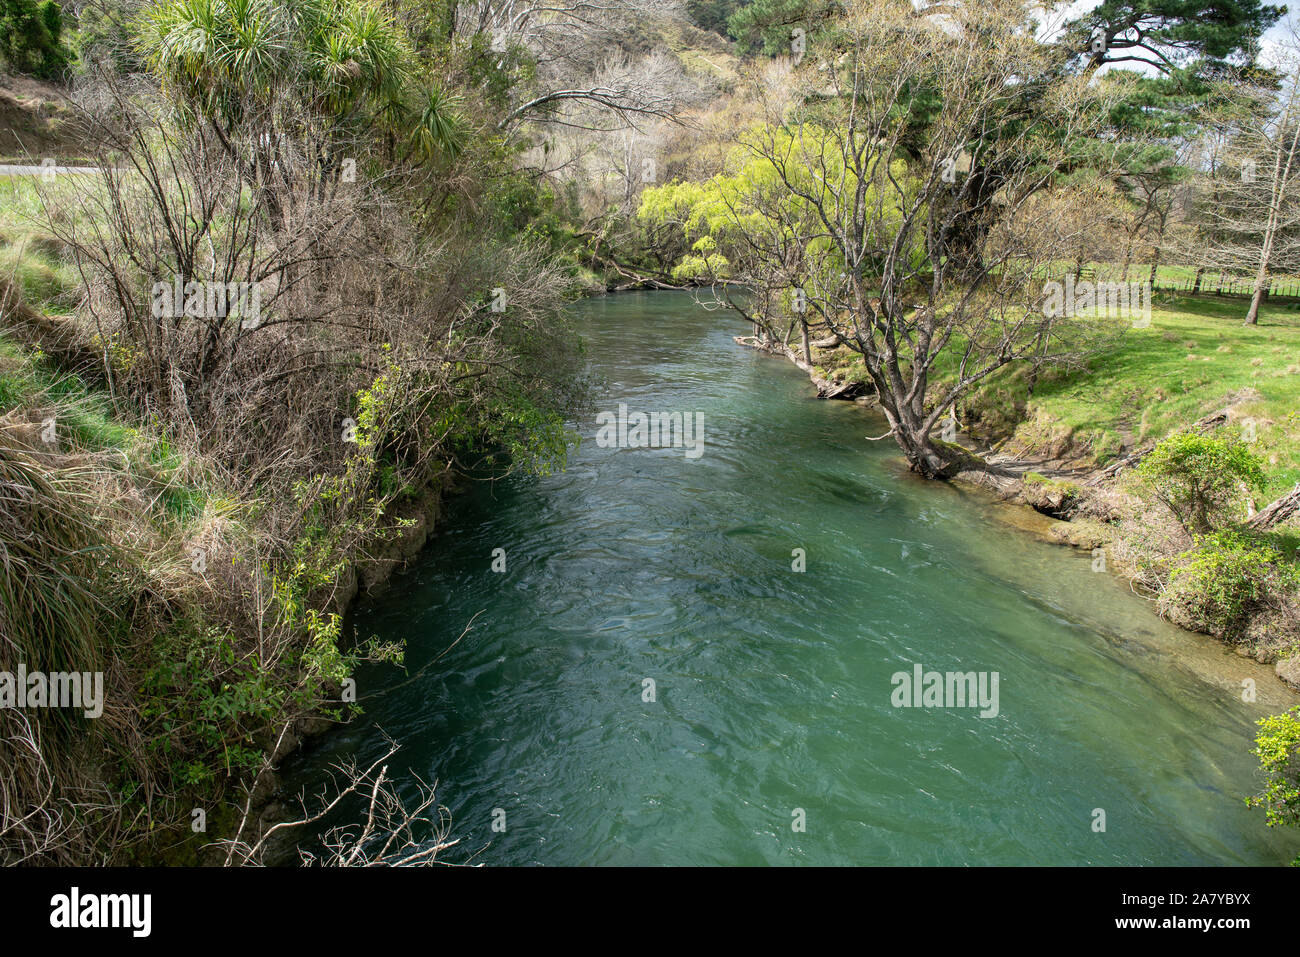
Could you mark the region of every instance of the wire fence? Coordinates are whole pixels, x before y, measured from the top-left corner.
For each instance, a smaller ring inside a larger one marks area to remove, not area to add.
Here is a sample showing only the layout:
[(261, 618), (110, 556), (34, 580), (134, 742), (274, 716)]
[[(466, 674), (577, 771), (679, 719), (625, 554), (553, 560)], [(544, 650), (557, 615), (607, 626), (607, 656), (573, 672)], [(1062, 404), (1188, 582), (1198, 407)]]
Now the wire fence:
[[(1198, 282), (1195, 278), (1173, 279), (1158, 276), (1153, 286), (1153, 292), (1183, 292), (1230, 297), (1239, 297), (1248, 298), (1254, 294), (1254, 279), (1234, 279), (1207, 275), (1203, 275)], [(1300, 279), (1289, 277), (1271, 280), (1267, 290), (1267, 298), (1293, 298), (1300, 297)]]

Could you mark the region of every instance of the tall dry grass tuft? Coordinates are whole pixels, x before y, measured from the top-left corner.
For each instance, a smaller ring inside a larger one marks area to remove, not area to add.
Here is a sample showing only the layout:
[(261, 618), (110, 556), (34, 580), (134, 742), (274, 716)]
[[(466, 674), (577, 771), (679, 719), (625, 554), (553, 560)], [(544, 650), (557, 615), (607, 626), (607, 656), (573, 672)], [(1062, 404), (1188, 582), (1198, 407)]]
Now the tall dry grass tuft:
[[(62, 467), (54, 456), (23, 447), (21, 431), (11, 425), (0, 429), (0, 670), (14, 675), (22, 664), (30, 672), (101, 672), (105, 670), (105, 643), (121, 613), (112, 601), (111, 568), (115, 563), (113, 546), (102, 536), (96, 513), (95, 469), (87, 467)], [(0, 709), (0, 859), (14, 862), (35, 858), (48, 862), (78, 860), (71, 850), (85, 817), (76, 807), (81, 801), (103, 802), (86, 770), (87, 720), (81, 711), (51, 708), (37, 714), (13, 708)]]
[(7, 664), (26, 663), (29, 668), (43, 670), (93, 670), (100, 657), (101, 619), (116, 614), (100, 598), (101, 567), (111, 558), (111, 550), (98, 531), (93, 514), (94, 499), (87, 491), (90, 472), (53, 469), (38, 462), (32, 454), (8, 446), (0, 433), (0, 659)]

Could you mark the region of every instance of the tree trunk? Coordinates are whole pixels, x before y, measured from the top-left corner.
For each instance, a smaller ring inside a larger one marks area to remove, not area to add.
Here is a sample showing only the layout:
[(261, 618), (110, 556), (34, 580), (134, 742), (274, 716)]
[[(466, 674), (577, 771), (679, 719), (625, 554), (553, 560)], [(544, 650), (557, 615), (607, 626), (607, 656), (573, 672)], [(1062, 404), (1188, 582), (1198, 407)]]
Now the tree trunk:
[(950, 478), (954, 471), (955, 460), (951, 454), (936, 448), (922, 421), (905, 413), (898, 416), (894, 429), (894, 436), (909, 464), (910, 470), (930, 480)]
[(1249, 520), (1248, 525), (1253, 528), (1263, 530), (1270, 529), (1300, 513), (1300, 482), (1291, 491), (1259, 511)]
[(1162, 257), (1163, 243), (1167, 225), (1167, 216), (1161, 215), (1155, 244), (1153, 250), (1153, 258), (1149, 281), (1150, 288), (1153, 294), (1156, 288), (1157, 276)]
[(1259, 309), (1264, 297), (1268, 282), (1268, 275), (1276, 230), (1276, 219), (1274, 211), (1270, 211), (1270, 216), (1265, 228), (1265, 233), (1258, 267), (1255, 278), (1250, 306), (1244, 324), (1257, 326)]
[(1255, 280), (1251, 302), (1244, 324), (1251, 325), (1257, 325), (1259, 308), (1263, 300), (1267, 284), (1267, 259), (1271, 251), (1272, 235), (1267, 235), (1265, 241), (1265, 248)]
[(1191, 289), (1192, 294), (1199, 294), (1201, 287), (1202, 277), (1205, 270), (1204, 265), (1197, 268), (1194, 279), (1194, 284), (1192, 290)]
[(809, 334), (807, 321), (801, 317), (800, 322), (804, 360), (811, 368), (812, 362)]

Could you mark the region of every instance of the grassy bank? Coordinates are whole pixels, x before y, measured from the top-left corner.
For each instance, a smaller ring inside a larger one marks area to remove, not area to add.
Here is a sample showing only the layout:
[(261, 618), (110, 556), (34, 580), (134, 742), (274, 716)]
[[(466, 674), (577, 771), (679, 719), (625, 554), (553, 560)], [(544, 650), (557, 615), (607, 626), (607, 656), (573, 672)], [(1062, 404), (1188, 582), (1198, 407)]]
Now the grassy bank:
[[(105, 681), (103, 714), (90, 721), (77, 714), (30, 720), (16, 712), (3, 712), (7, 739), (29, 743), (2, 753), (5, 805), (26, 812), (6, 820), (0, 848), (6, 860), (75, 863), (216, 863), (226, 855), (210, 845), (244, 827), (247, 838), (269, 822), (257, 818), (275, 785), (274, 766), (303, 734), (349, 716), (348, 676), (361, 656), (394, 655), (397, 649), (351, 648), (341, 637), (339, 614), (361, 580), (374, 584), (424, 540), (440, 489), (436, 484), (394, 495), (362, 533), (343, 541), (309, 520), (293, 545), (294, 562), (283, 561), (273, 537), (273, 517), (301, 503), (277, 501), (275, 489), (243, 491), (198, 448), (183, 446), (153, 423), (123, 419), (107, 396), (11, 329), (0, 336), (0, 487), (4, 501), (0, 554), (6, 575), (0, 605), (7, 671), (16, 659), (32, 671), (102, 672)], [(9, 295), (6, 319), (25, 306)], [(25, 271), (39, 274), (45, 264), (27, 259)]]
[[(7, 740), (29, 746), (0, 750), (5, 806), (24, 810), (5, 819), (0, 855), (5, 862), (217, 864), (231, 859), (228, 847), (213, 843), (238, 838), (246, 845), (294, 809), (273, 805), (277, 764), (303, 738), (356, 712), (350, 674), (361, 659), (400, 660), (400, 648), (350, 644), (341, 632), (341, 613), (358, 590), (376, 586), (426, 541), (451, 475), (443, 470), (403, 467), (363, 433), (357, 448), (338, 467), (287, 484), (275, 476), (250, 485), (190, 437), (116, 407), (103, 382), (70, 370), (96, 355), (67, 314), (80, 294), (77, 273), (57, 252), (58, 242), (29, 224), (5, 222), (0, 257), (0, 435), (0, 559), (6, 578), (0, 598), (5, 670), (103, 672), (105, 709), (97, 720), (2, 713)], [(380, 385), (356, 396), (359, 429), (375, 429)], [(66, 348), (58, 355), (45, 351), (49, 341)]]
[[(1289, 490), (1300, 478), (1300, 305), (1288, 302), (1265, 304), (1258, 325), (1243, 326), (1244, 303), (1241, 299), (1213, 296), (1157, 295), (1149, 327), (1126, 329), (1080, 367), (1055, 367), (1036, 373), (1018, 366), (992, 377), (962, 400), (958, 413), (960, 430), (995, 450), (1042, 460), (1053, 468), (1082, 471), (1102, 467), (1139, 447), (1151, 445), (1213, 412), (1229, 408), (1229, 420), (1268, 464), (1267, 485), (1258, 498), (1261, 502)], [(868, 382), (859, 358), (846, 348), (813, 350), (815, 372), (833, 382)]]
[(985, 438), (1027, 455), (1038, 454), (1080, 467), (1104, 466), (1122, 454), (1165, 437), (1220, 409), (1231, 408), (1231, 422), (1268, 462), (1268, 485), (1260, 497), (1263, 502), (1290, 489), (1300, 478), (1300, 315), (1292, 304), (1265, 306), (1257, 326), (1243, 326), (1244, 303), (1237, 298), (1160, 296), (1153, 307), (1150, 328), (1127, 330), (1119, 341), (1078, 370), (1055, 369), (1032, 380), (1025, 373), (995, 379), (972, 396), (962, 409)]

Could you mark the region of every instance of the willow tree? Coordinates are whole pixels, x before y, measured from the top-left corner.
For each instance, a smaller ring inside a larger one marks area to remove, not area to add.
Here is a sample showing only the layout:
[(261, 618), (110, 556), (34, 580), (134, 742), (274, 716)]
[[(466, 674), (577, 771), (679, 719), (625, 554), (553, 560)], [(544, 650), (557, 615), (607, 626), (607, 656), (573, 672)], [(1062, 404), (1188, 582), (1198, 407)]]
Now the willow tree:
[[(1044, 75), (1046, 48), (1036, 40), (1028, 7), (1012, 0), (952, 7), (942, 17), (918, 13), (907, 0), (853, 0), (840, 23), (831, 57), (808, 57), (797, 75), (799, 107), (782, 115), (772, 111), (764, 123), (745, 134), (726, 172), (705, 184), (673, 184), (646, 192), (641, 217), (656, 223), (678, 222), (695, 246), (680, 268), (711, 280), (726, 280), (726, 302), (770, 335), (795, 316), (825, 341), (857, 352), (877, 395), (892, 435), (914, 470), (931, 479), (952, 474), (968, 457), (933, 435), (945, 414), (971, 389), (1007, 365), (1067, 362), (1088, 353), (1098, 326), (1049, 309), (1045, 281), (1054, 262), (1067, 257), (1067, 239), (1041, 223), (1036, 198), (1073, 159), (1062, 144), (1083, 140), (1105, 112), (1081, 77), (1060, 76), (1037, 92), (1041, 111), (1032, 123), (1018, 115), (1024, 77)], [(973, 183), (972, 168), (998, 168), (998, 190)], [(952, 250), (975, 241), (980, 268), (973, 270)]]

